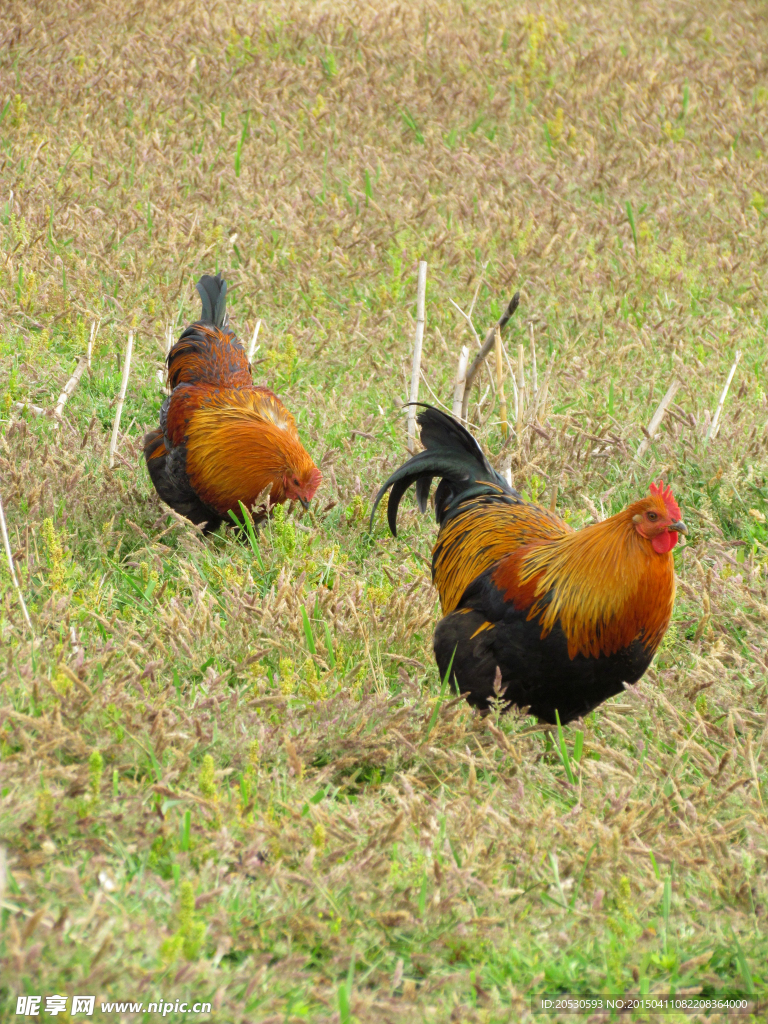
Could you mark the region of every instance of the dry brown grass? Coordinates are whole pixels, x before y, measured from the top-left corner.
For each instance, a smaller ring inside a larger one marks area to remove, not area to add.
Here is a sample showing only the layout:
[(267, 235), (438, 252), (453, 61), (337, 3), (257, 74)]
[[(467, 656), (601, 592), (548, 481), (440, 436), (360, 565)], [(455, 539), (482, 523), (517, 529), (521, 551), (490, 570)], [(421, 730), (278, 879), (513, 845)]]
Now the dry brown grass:
[[(0, 1012), (13, 1017), (17, 994), (93, 993), (101, 1000), (210, 1000), (215, 1021), (525, 1021), (534, 993), (689, 990), (766, 996), (767, 739), (766, 444), (766, 11), (758, 3), (537, 5), (222, 3), (6, 3), (0, 13), (0, 415), (0, 483), (15, 559), (36, 632), (30, 641), (6, 566), (1, 571), (0, 831), (9, 861), (2, 907)], [(407, 508), (399, 541), (365, 527), (370, 496), (404, 452), (404, 425), (395, 405), (407, 392), (418, 258), (429, 260), (423, 366), (429, 387), (449, 405), (459, 350), (477, 343), (447, 299), (469, 308), (482, 335), (519, 286), (523, 300), (505, 340), (511, 355), (534, 326), (541, 382), (550, 353), (557, 352), (546, 414), (505, 449), (487, 371), (469, 406), (478, 437), (528, 494), (557, 505), (577, 525), (622, 507), (662, 471), (670, 478), (692, 532), (678, 556), (679, 596), (668, 640), (644, 682), (564, 734), (567, 754), (525, 718), (478, 719), (462, 703), (442, 702), (429, 642), (437, 611), (426, 564), (435, 526)], [(197, 313), (192, 281), (212, 268), (228, 274), (233, 322), (245, 338), (262, 317), (260, 373), (286, 397), (326, 477), (316, 510), (297, 524), (279, 517), (260, 537), (260, 559), (232, 536), (202, 540), (159, 505), (140, 460), (140, 436), (157, 418), (164, 331)], [(92, 318), (102, 318), (92, 367), (67, 403), (62, 428), (14, 403), (51, 407), (85, 348)], [(109, 438), (127, 330), (138, 336), (115, 469), (107, 469)], [(681, 384), (656, 440), (635, 458), (653, 411), (675, 377)], [(736, 348), (744, 351), (716, 439), (704, 438)]]

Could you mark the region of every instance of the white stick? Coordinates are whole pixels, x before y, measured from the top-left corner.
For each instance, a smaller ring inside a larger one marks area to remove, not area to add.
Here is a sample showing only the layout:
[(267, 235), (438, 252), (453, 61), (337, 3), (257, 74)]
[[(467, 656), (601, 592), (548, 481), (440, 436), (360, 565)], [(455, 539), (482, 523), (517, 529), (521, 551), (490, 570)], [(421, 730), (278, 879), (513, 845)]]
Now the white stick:
[(518, 437), (519, 441), (522, 435), (522, 426), (525, 410), (525, 391), (524, 358), (524, 348), (521, 343), (518, 347), (518, 378), (517, 382), (518, 394), (518, 404), (516, 422)]
[(467, 346), (463, 346), (460, 353), (455, 383), (452, 408), (452, 414), (460, 423), (462, 419), (462, 409), (466, 379), (469, 350)]
[(531, 368), (531, 396), (530, 403), (535, 410), (537, 399), (538, 386), (537, 375), (537, 365), (533, 323), (529, 323), (530, 333), (530, 343), (532, 363)]
[(419, 261), (417, 295), (417, 312), (411, 377), (410, 394), (407, 418), (407, 444), (409, 452), (413, 453), (415, 449), (416, 409), (414, 403), (418, 401), (421, 362), (425, 317), (425, 300), (427, 265), (426, 261)]
[(97, 336), (100, 325), (100, 319), (97, 321), (92, 321), (91, 323), (89, 341), (87, 347), (87, 365), (90, 370), (91, 367), (93, 344)]
[(679, 387), (679, 381), (674, 380), (663, 397), (652, 417), (647, 429), (647, 433), (651, 437), (646, 437), (641, 441), (636, 454), (636, 458), (640, 458), (645, 452), (654, 438), (655, 434), (661, 423), (668, 406), (674, 397)]
[(167, 364), (167, 358), (173, 345), (173, 326), (169, 323), (166, 328), (165, 335), (165, 359), (163, 367), (157, 371), (156, 376), (158, 382), (162, 387), (167, 387), (167, 375), (168, 371)]
[(257, 346), (256, 344), (262, 320), (257, 320), (253, 335), (248, 349), (247, 356), (249, 363), (251, 363), (257, 350)]
[(503, 370), (502, 347), (501, 332), (497, 324), (495, 331), (495, 351), (497, 382), (497, 392), (500, 402), (500, 413), (502, 432), (502, 436), (505, 441), (509, 434), (508, 416), (507, 409), (506, 398), (503, 385)]
[(87, 358), (80, 357), (77, 365), (72, 375), (65, 385), (63, 390), (59, 397), (57, 404), (54, 410), (54, 415), (57, 420), (61, 420), (64, 405), (75, 389), (79, 380), (88, 364)]
[(123, 371), (120, 390), (117, 402), (109, 453), (109, 469), (113, 468), (118, 437), (120, 420), (129, 378), (130, 368), (134, 337), (133, 331), (129, 331), (124, 360)]
[[(46, 410), (42, 407), (28, 403), (19, 401), (11, 403), (13, 407), (21, 411), (28, 410), (32, 415), (37, 416), (46, 415)], [(50, 414), (50, 410), (48, 410), (48, 414)]]
[(731, 383), (742, 354), (740, 350), (737, 350), (734, 362), (731, 368), (716, 409), (715, 414), (710, 425), (705, 438), (705, 445), (711, 439), (716, 436), (719, 428), (719, 423), (725, 400)]
[(25, 620), (30, 632), (34, 633), (32, 625), (20, 586), (16, 575), (7, 529), (1, 497), (0, 499), (0, 528), (13, 583), (19, 599)]
[(505, 360), (507, 364), (509, 375), (513, 385), (514, 403), (514, 416), (515, 424), (517, 424), (518, 417), (519, 397), (516, 376), (509, 359), (509, 357), (503, 342), (502, 340), (502, 348)]

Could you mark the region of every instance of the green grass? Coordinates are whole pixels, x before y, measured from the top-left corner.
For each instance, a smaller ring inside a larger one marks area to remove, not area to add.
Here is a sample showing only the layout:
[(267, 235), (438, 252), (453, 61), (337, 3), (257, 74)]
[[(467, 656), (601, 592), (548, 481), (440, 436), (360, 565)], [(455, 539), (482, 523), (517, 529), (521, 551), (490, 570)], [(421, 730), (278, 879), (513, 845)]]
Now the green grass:
[[(690, 992), (766, 997), (768, 514), (766, 341), (765, 88), (759, 84), (768, 23), (755, 4), (593, 4), (586, 10), (549, 0), (527, 10), (497, 3), (393, 6), (223, 3), (67, 8), (42, 0), (0, 12), (0, 485), (15, 563), (35, 631), (27, 634), (4, 556), (0, 561), (0, 835), (8, 865), (0, 912), (0, 1016), (14, 1017), (17, 995), (84, 994), (101, 1001), (208, 1001), (219, 1022), (523, 1021), (537, 993)], [(522, 302), (504, 337), (512, 365), (522, 344), (530, 390), (532, 332), (540, 384), (556, 352), (542, 419), (503, 447), (499, 410), (485, 369), (469, 406), (476, 436), (526, 495), (556, 506), (576, 527), (619, 510), (662, 474), (671, 481), (691, 533), (675, 554), (679, 585), (672, 626), (646, 679), (575, 725), (544, 732), (520, 715), (479, 717), (443, 691), (430, 648), (438, 607), (427, 569), (436, 526), (405, 499), (399, 539), (390, 538), (382, 509), (368, 534), (371, 496), (405, 454), (403, 413), (414, 327), (418, 259), (429, 261), (423, 367), (427, 386), (449, 407), (460, 347), (477, 345), (453, 298), (483, 335), (519, 287)], [(256, 375), (282, 394), (325, 478), (311, 513), (278, 515), (260, 532), (226, 530), (207, 539), (170, 516), (154, 494), (141, 458), (141, 436), (157, 422), (165, 326), (177, 331), (198, 314), (197, 276), (224, 270), (232, 323), (245, 340), (262, 318)], [(28, 407), (52, 408), (84, 349), (92, 320), (101, 319), (91, 367), (67, 403), (61, 428)], [(106, 465), (127, 330), (137, 337), (115, 468)], [(681, 384), (656, 440), (634, 458), (654, 410), (674, 378)], [(736, 350), (743, 352), (715, 439), (704, 439)]]

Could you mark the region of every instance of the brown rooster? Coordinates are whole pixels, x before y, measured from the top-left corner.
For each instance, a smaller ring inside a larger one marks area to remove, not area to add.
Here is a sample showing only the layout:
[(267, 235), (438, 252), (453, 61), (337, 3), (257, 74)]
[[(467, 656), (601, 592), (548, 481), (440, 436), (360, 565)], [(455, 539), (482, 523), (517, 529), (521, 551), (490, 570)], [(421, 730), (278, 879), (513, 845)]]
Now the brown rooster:
[[(294, 419), (279, 399), (269, 388), (253, 385), (249, 363), (242, 345), (228, 328), (225, 303), (227, 283), (218, 276), (203, 275), (196, 286), (202, 300), (202, 318), (186, 329), (167, 357), (170, 396), (162, 404), (159, 427), (144, 437), (144, 453), (150, 476), (159, 496), (175, 510), (209, 532), (228, 520), (230, 509), (240, 515), (239, 501), (250, 509), (258, 497), (268, 488), (270, 505), (296, 499), (307, 508), (322, 479), (319, 471), (300, 442)], [(255, 516), (262, 519), (266, 513), (262, 509)]]
[(432, 572), (444, 615), (434, 634), (434, 651), (442, 678), (451, 670), (452, 685), (475, 706), (487, 709), (499, 668), (503, 698), (551, 723), (578, 718), (644, 675), (670, 622), (675, 590), (672, 548), (687, 530), (669, 486), (651, 484), (649, 495), (615, 516), (575, 532), (553, 512), (525, 500), (491, 467), (475, 440), (458, 422), (434, 408), (428, 407), (418, 415), (424, 449), (394, 473), (379, 491), (373, 510), (389, 488), (388, 521), (394, 536), (399, 501), (413, 482), (419, 506), (425, 512), (433, 477), (442, 477), (434, 496), (439, 532), (433, 551)]

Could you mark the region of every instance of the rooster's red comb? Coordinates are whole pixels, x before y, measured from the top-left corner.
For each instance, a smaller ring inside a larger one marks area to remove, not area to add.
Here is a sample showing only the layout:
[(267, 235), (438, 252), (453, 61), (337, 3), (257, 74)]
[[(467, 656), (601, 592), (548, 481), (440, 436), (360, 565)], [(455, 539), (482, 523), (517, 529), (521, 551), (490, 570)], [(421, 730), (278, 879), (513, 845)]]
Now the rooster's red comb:
[(681, 520), (681, 511), (674, 497), (669, 485), (665, 485), (662, 478), (657, 484), (651, 482), (650, 489), (651, 496), (660, 497), (664, 502), (669, 516), (675, 521)]

